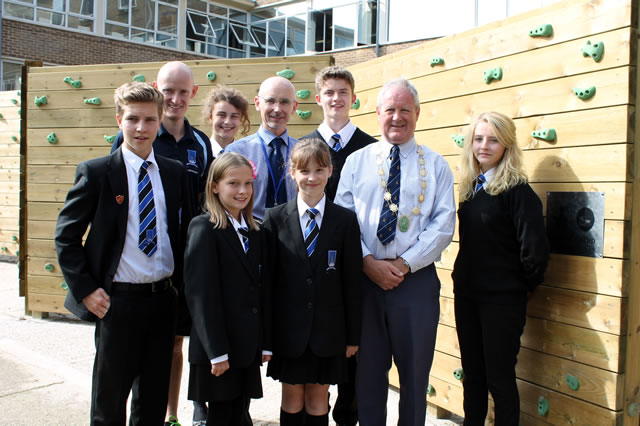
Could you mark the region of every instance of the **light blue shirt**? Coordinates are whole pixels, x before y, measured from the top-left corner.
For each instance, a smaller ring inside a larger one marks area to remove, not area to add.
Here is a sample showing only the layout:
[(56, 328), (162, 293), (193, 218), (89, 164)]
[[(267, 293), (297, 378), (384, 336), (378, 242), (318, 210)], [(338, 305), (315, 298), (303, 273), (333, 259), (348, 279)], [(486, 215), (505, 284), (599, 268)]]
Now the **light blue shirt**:
[[(272, 185), (269, 173), (268, 159), (265, 156), (260, 139), (261, 138), (265, 145), (267, 155), (271, 154), (272, 149), (269, 144), (276, 136), (261, 126), (257, 133), (248, 136), (232, 143), (225, 148), (225, 152), (235, 152), (244, 156), (253, 162), (257, 169), (257, 177), (254, 186), (254, 200), (253, 215), (261, 220), (263, 219), (265, 212), (267, 185)], [(281, 151), (282, 155), (285, 160), (285, 181), (281, 184), (286, 186), (287, 201), (296, 196), (296, 184), (289, 174), (289, 160), (291, 151), (297, 140), (289, 136), (286, 130), (280, 137), (284, 140), (285, 144), (281, 146)]]
[[(401, 257), (409, 263), (412, 273), (440, 259), (441, 252), (448, 246), (453, 237), (456, 211), (453, 188), (453, 174), (444, 158), (427, 147), (423, 145), (427, 187), (424, 192), (425, 198), (422, 203), (418, 203), (418, 197), (421, 192), (417, 148), (415, 139), (413, 138), (400, 146), (401, 179), (399, 215), (407, 215), (410, 220), (409, 229), (405, 233), (396, 228), (395, 239), (384, 247), (377, 237), (378, 224), (384, 200), (384, 189), (381, 184), (381, 178), (386, 181), (389, 172), (391, 144), (385, 141), (380, 141), (369, 145), (348, 156), (342, 170), (335, 200), (336, 204), (346, 207), (356, 213), (360, 227), (363, 256), (372, 255), (376, 259), (393, 259)], [(377, 158), (385, 159), (381, 166), (385, 172), (385, 176), (378, 175)], [(419, 206), (420, 212), (418, 216), (410, 213), (415, 206)]]

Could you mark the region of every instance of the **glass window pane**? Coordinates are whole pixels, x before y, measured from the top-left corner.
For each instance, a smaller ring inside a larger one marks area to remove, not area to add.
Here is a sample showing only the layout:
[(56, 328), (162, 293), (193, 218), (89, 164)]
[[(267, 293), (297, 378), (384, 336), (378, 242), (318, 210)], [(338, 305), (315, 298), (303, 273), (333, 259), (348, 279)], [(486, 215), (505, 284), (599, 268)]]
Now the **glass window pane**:
[(233, 9), (229, 9), (229, 19), (243, 23), (247, 23), (247, 14), (244, 12), (238, 11)]
[(252, 14), (251, 15), (251, 22), (255, 22), (270, 18), (275, 17), (275, 12), (272, 8), (271, 10), (264, 10), (256, 12)]
[(147, 43), (153, 43), (154, 39), (154, 35), (153, 32), (150, 32), (132, 28), (131, 33), (131, 40)]
[(207, 11), (207, 4), (205, 1), (201, 0), (187, 0), (187, 8), (193, 10), (201, 11), (206, 13)]
[[(13, 0), (13, 2), (22, 3), (32, 5), (34, 4), (34, 0)], [(10, 3), (6, 1), (3, 2), (3, 3), (5, 6), (5, 7)]]
[(242, 58), (246, 57), (244, 51), (229, 49), (229, 58)]
[(356, 26), (358, 21), (357, 4), (352, 4), (352, 5), (340, 7), (333, 10), (334, 38), (334, 49), (338, 49), (343, 48), (355, 46), (355, 38)]
[(10, 16), (24, 19), (33, 20), (34, 18), (34, 12), (33, 7), (22, 6), (10, 3), (4, 3), (4, 7), (3, 14), (7, 16)]
[[(230, 24), (231, 30), (231, 34), (233, 35), (233, 39), (231, 39), (229, 44), (231, 47), (242, 48), (246, 45), (251, 46), (259, 46), (253, 36), (248, 29), (249, 28), (236, 24)], [(232, 41), (238, 43), (239, 45), (232, 44)]]
[(268, 27), (268, 31), (269, 37), (275, 45), (276, 49), (268, 51), (268, 56), (285, 56), (285, 23), (284, 19), (279, 19), (274, 21), (270, 21)]
[(119, 23), (128, 24), (128, 14), (129, 6), (128, 8), (129, 0), (107, 0), (107, 6), (106, 10), (107, 14), (106, 19), (110, 21), (119, 22)]
[(209, 13), (227, 17), (227, 8), (220, 6), (209, 3)]
[(305, 54), (305, 32), (306, 14), (302, 17), (289, 17), (287, 20), (287, 55)]
[(69, 12), (82, 15), (89, 16), (93, 16), (94, 8), (94, 0), (69, 0)]
[[(155, 3), (151, 0), (137, 0), (137, 5), (132, 7), (131, 26), (149, 30), (154, 30), (155, 8)], [(154, 39), (152, 37), (151, 41)]]
[(362, 1), (358, 6), (359, 11), (358, 16), (358, 38), (357, 43), (359, 46), (364, 45), (374, 44), (376, 39), (376, 21), (377, 17), (376, 2), (375, 0), (369, 0), (367, 1)]
[(168, 3), (170, 5), (178, 6), (178, 0), (162, 0), (163, 3)]
[(177, 34), (177, 8), (168, 5), (158, 4), (158, 23), (157, 30), (173, 34)]
[(64, 26), (65, 24), (65, 15), (60, 13), (50, 12), (50, 11), (38, 9), (37, 14), (36, 22), (53, 25)]
[(2, 64), (2, 86), (1, 90), (7, 91), (10, 90), (16, 90), (20, 88), (19, 80), (21, 76), (21, 66), (22, 65), (3, 61)]
[(227, 27), (228, 27), (226, 19), (216, 18), (210, 18), (210, 24), (214, 32), (215, 36), (215, 43), (217, 44), (226, 46), (228, 44), (227, 39)]
[(206, 53), (206, 43), (204, 43), (200, 41), (191, 40), (187, 39), (185, 45), (185, 50), (198, 53), (202, 53), (202, 54)]
[(112, 24), (106, 24), (105, 27), (105, 35), (108, 35), (116, 37), (127, 38), (129, 37), (129, 32), (128, 27), (125, 27)]
[(90, 32), (93, 32), (94, 27), (94, 21), (91, 19), (87, 19), (70, 15), (69, 14), (67, 27)]
[(64, 0), (37, 0), (37, 6), (40, 7), (49, 9), (60, 12), (64, 12), (65, 10), (65, 4)]
[(210, 55), (225, 58), (227, 57), (227, 48), (225, 47), (214, 45), (209, 44), (208, 46), (207, 44), (207, 54)]
[(210, 24), (209, 20), (206, 16), (197, 14), (191, 12), (187, 12), (189, 26), (188, 24), (188, 28), (187, 35), (189, 38), (190, 34), (189, 27), (193, 33), (204, 36), (211, 36), (214, 34), (213, 29)]
[(155, 44), (158, 45), (168, 47), (176, 48), (177, 46), (177, 37), (173, 35), (157, 33), (156, 38)]

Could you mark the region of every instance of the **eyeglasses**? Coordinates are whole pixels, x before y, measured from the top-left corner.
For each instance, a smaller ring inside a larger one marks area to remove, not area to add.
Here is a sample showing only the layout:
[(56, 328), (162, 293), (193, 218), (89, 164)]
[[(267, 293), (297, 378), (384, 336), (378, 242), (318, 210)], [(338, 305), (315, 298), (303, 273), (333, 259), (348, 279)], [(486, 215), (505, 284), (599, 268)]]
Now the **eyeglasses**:
[(277, 104), (282, 107), (289, 107), (292, 103), (293, 101), (289, 99), (285, 98), (278, 99), (270, 97), (271, 98), (265, 98), (261, 96), (257, 96), (261, 99), (269, 106), (272, 107), (276, 105)]

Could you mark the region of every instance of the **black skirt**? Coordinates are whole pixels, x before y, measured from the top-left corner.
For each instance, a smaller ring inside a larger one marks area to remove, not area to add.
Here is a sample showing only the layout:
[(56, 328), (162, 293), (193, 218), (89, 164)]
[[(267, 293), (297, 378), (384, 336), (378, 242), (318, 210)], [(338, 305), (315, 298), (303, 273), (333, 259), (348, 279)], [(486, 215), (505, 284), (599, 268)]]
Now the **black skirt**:
[(211, 374), (211, 365), (190, 364), (188, 395), (189, 400), (202, 402), (217, 401), (227, 401), (235, 399), (241, 396), (256, 399), (263, 397), (261, 381), (260, 368), (258, 364), (253, 365), (247, 368), (237, 368), (231, 367), (222, 375), (217, 377)]
[(290, 358), (280, 357), (274, 354), (268, 365), (267, 375), (283, 383), (292, 384), (340, 384), (344, 383), (348, 380), (347, 369), (347, 359), (345, 354), (332, 357), (320, 357), (312, 353), (308, 346), (303, 355), (297, 358)]

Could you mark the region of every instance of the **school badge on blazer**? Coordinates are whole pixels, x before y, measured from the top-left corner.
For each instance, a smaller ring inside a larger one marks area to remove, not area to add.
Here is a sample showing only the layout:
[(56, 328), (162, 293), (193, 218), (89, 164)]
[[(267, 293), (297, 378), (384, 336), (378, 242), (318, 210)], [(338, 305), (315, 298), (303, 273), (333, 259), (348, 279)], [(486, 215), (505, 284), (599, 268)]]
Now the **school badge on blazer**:
[(328, 264), (327, 271), (334, 270), (336, 270), (335, 265), (336, 265), (337, 251), (338, 250), (328, 250)]
[(124, 196), (122, 195), (117, 195), (115, 198), (116, 201), (118, 205), (120, 205), (122, 204), (124, 200)]
[(197, 173), (199, 172), (199, 168), (197, 162), (197, 154), (195, 150), (187, 150), (187, 161), (185, 164), (186, 169), (190, 172), (193, 173)]

